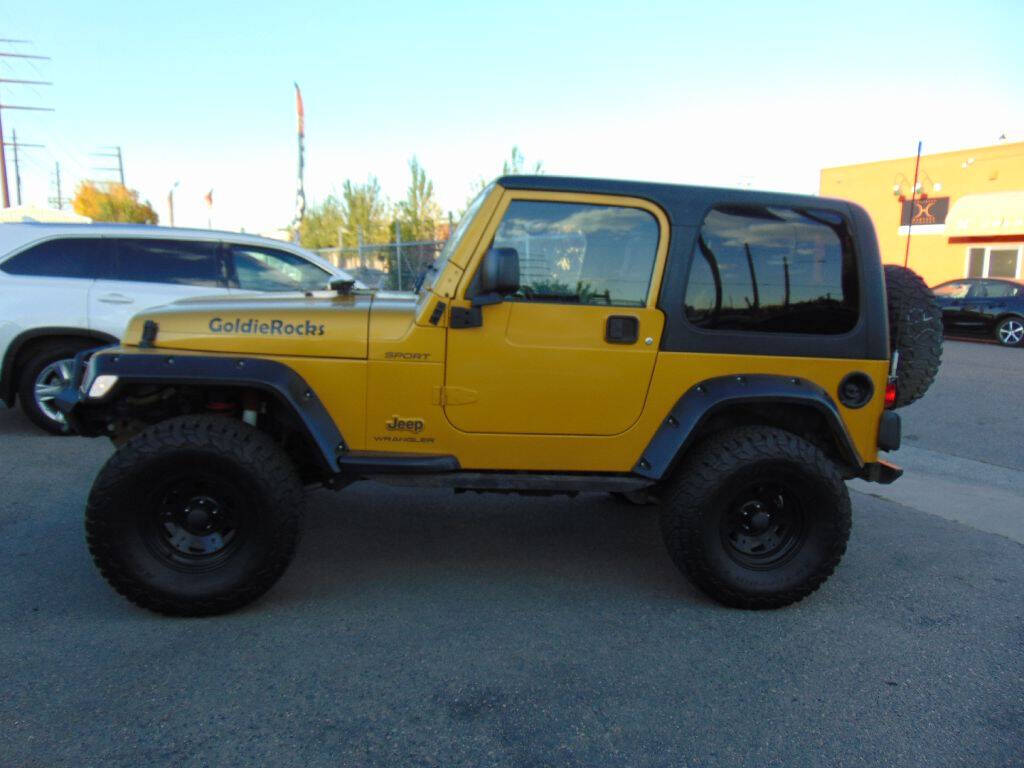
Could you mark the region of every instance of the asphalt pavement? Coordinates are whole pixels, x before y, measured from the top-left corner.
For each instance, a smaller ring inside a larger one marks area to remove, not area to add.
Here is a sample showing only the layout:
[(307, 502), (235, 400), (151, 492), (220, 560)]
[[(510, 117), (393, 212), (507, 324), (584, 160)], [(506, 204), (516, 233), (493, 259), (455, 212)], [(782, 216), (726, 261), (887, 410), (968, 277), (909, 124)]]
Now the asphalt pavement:
[[(18, 412), (0, 410), (0, 663), (0, 766), (674, 766), (1024, 766), (1024, 547), (1013, 539), (884, 498), (854, 492), (854, 528), (846, 558), (822, 590), (796, 606), (773, 612), (745, 612), (718, 607), (692, 588), (664, 555), (653, 508), (627, 506), (594, 494), (571, 499), (465, 495), (360, 484), (338, 494), (317, 490), (309, 498), (305, 536), (293, 567), (267, 596), (235, 614), (207, 619), (169, 619), (139, 610), (105, 586), (84, 546), (81, 517), (87, 487), (112, 448), (98, 440), (52, 438), (36, 431)], [(1007, 460), (1020, 429), (1020, 368), (1024, 352), (950, 342), (935, 393), (904, 411), (906, 445), (950, 461), (978, 462), (998, 472), (1023, 470), (1019, 453)], [(988, 498), (982, 486), (973, 505), (984, 511)]]

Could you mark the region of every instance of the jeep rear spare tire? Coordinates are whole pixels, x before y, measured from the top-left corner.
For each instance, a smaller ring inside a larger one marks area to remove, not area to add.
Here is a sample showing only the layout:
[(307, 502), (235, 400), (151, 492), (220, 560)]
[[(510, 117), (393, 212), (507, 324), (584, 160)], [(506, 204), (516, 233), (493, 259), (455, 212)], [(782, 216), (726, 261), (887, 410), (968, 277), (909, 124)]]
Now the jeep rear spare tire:
[(153, 425), (130, 440), (113, 455), (101, 470), (88, 497), (86, 528), (88, 547), (104, 578), (125, 597), (143, 607), (166, 615), (193, 616), (224, 613), (253, 601), (273, 585), (291, 561), (297, 544), (304, 490), (289, 459), (268, 436), (239, 421), (219, 416), (182, 416)]
[(937, 375), (941, 360), (943, 336), (941, 311), (931, 291), (922, 279), (913, 271), (897, 265), (885, 265), (885, 275), (888, 307), (890, 354), (898, 353), (896, 369), (896, 399), (894, 407), (901, 407), (909, 404), (923, 396)]

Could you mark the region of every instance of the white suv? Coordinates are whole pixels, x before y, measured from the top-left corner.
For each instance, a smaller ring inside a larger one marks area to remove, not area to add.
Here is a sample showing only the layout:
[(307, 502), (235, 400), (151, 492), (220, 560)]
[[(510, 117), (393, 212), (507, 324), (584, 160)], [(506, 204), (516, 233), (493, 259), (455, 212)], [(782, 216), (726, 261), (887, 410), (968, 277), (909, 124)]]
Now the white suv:
[(42, 428), (58, 435), (69, 431), (62, 414), (54, 407), (53, 398), (68, 381), (74, 355), (81, 350), (116, 342), (131, 316), (150, 307), (188, 297), (244, 291), (303, 291), (324, 289), (333, 278), (350, 279), (348, 275), (316, 255), (288, 243), (235, 233), (117, 224), (64, 224), (0, 223), (0, 397), (10, 408), (18, 399), (26, 415)]

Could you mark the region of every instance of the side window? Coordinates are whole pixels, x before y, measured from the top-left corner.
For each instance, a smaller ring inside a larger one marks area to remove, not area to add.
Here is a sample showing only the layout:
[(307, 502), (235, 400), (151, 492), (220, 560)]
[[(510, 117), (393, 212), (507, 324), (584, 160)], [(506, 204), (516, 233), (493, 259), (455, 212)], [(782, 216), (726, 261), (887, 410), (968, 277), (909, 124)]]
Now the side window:
[(233, 284), (243, 290), (266, 291), (296, 291), (319, 290), (326, 288), (331, 275), (319, 267), (294, 254), (274, 249), (237, 245), (229, 245), (235, 276)]
[(18, 254), (5, 261), (0, 267), (4, 272), (14, 275), (77, 278), (90, 279), (103, 276), (109, 271), (108, 266), (110, 259), (110, 243), (97, 238), (63, 238), (44, 242)]
[(934, 288), (933, 292), (935, 296), (951, 299), (961, 299), (966, 297), (971, 286), (970, 282), (951, 282), (940, 285)]
[(702, 224), (689, 275), (684, 303), (687, 320), (702, 329), (817, 334), (840, 334), (852, 330), (858, 319), (858, 286), (855, 255), (843, 217), (831, 211), (767, 206), (718, 206), (708, 213)]
[(503, 218), (493, 241), (493, 247), (509, 247), (517, 250), (520, 262), (520, 290), (510, 299), (517, 300), (623, 306), (642, 306), (646, 304), (658, 244), (659, 230), (657, 220), (650, 212), (637, 208), (540, 201), (512, 201)]
[(134, 281), (217, 287), (224, 284), (218, 251), (218, 244), (214, 242), (152, 239), (118, 239), (118, 264), (116, 279)]
[(1015, 296), (1017, 292), (1016, 287), (1008, 283), (996, 281), (989, 281), (985, 282), (976, 283), (970, 293), (970, 298), (1003, 298)]

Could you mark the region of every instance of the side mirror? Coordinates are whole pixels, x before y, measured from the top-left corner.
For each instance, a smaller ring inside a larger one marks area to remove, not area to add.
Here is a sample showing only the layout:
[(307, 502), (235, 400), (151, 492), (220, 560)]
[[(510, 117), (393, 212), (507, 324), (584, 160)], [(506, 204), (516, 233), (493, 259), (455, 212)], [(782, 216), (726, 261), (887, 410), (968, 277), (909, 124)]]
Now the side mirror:
[(485, 254), (476, 278), (475, 293), (472, 303), (478, 305), (500, 302), (503, 296), (516, 292), (520, 288), (519, 275), (519, 258), (517, 250), (513, 248), (493, 248)]

